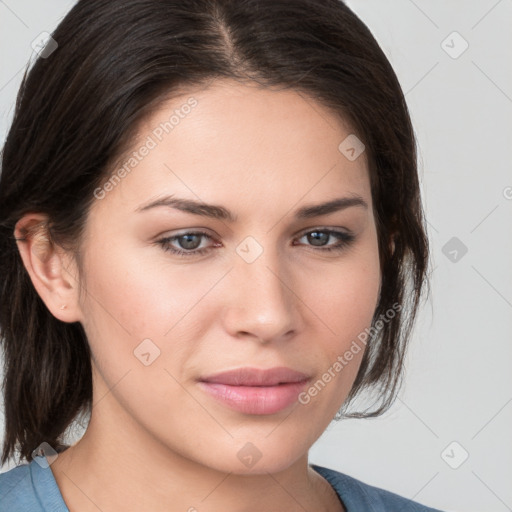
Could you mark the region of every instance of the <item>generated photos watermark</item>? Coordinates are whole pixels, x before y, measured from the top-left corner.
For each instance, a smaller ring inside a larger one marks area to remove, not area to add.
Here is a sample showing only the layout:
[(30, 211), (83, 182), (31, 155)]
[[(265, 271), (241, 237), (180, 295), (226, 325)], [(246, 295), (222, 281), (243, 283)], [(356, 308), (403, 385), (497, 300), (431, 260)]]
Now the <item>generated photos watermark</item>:
[(319, 379), (306, 390), (302, 392), (298, 395), (298, 402), (304, 405), (308, 404), (312, 398), (325, 388), (328, 383), (336, 377), (362, 349), (361, 343), (365, 347), (369, 338), (372, 338), (382, 327), (396, 316), (396, 312), (400, 311), (403, 307), (398, 303), (394, 303), (392, 307), (379, 317), (374, 326), (367, 328), (357, 336), (357, 340), (353, 340), (350, 347), (343, 354), (338, 356), (336, 360), (322, 375)]
[(125, 177), (164, 139), (165, 135), (169, 134), (177, 126), (190, 114), (193, 108), (197, 106), (198, 102), (195, 98), (191, 97), (177, 109), (175, 109), (167, 121), (162, 122), (152, 130), (151, 134), (147, 137), (142, 145), (135, 151), (131, 155), (120, 168), (113, 172), (111, 176), (101, 187), (97, 187), (94, 191), (95, 198), (99, 200), (103, 199), (107, 193), (114, 189), (121, 181)]

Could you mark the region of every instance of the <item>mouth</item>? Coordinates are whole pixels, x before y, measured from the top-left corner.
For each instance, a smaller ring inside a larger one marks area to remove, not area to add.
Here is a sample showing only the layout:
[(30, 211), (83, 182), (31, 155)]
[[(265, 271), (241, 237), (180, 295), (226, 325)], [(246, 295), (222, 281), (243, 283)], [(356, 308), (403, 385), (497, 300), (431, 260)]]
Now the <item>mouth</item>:
[(246, 414), (263, 415), (274, 414), (288, 408), (297, 401), (298, 396), (310, 379), (309, 375), (284, 367), (277, 367), (265, 370), (246, 367), (201, 378), (198, 383), (202, 390), (215, 399), (230, 408)]

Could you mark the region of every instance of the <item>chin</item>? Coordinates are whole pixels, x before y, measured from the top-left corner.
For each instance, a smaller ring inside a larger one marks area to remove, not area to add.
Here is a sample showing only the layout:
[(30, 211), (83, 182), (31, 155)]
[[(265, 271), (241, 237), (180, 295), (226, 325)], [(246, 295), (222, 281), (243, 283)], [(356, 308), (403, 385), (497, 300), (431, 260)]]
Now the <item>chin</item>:
[(254, 475), (272, 473), (277, 473), (284, 471), (292, 465), (299, 459), (307, 454), (308, 448), (306, 445), (301, 451), (302, 443), (292, 440), (291, 435), (288, 441), (290, 445), (286, 445), (283, 440), (276, 436), (275, 443), (270, 440), (272, 434), (267, 438), (254, 436), (252, 443), (249, 436), (233, 441), (232, 445), (235, 449), (218, 446), (221, 453), (217, 458), (215, 453), (212, 466), (221, 471), (241, 475)]

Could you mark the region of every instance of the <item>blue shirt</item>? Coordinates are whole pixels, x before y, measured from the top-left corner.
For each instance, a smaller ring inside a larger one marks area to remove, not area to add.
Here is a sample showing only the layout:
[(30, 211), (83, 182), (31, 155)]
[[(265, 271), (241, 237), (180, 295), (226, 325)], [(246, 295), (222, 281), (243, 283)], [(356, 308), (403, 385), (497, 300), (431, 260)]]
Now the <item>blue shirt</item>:
[[(58, 487), (52, 472), (44, 456), (36, 456), (31, 462), (16, 466), (8, 471), (0, 474), (0, 512), (69, 512)], [(310, 463), (312, 468), (326, 479), (334, 489), (348, 512), (442, 512), (437, 509), (430, 508), (388, 491), (370, 485), (340, 472)]]

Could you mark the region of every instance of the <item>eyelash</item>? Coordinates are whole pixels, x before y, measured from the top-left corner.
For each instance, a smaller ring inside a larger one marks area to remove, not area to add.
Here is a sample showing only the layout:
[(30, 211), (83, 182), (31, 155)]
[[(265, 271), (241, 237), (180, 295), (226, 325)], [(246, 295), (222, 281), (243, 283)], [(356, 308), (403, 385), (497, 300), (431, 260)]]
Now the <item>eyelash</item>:
[[(204, 254), (213, 248), (212, 247), (190, 250), (177, 249), (169, 245), (171, 242), (188, 235), (201, 235), (213, 240), (213, 238), (207, 233), (203, 231), (191, 231), (170, 237), (162, 238), (155, 243), (159, 244), (166, 251), (181, 257), (190, 257)], [(324, 252), (329, 252), (333, 251), (340, 252), (352, 243), (355, 239), (354, 235), (340, 231), (329, 229), (314, 229), (301, 234), (298, 238), (301, 238), (312, 233), (325, 233), (329, 235), (334, 235), (340, 239), (339, 243), (325, 247), (316, 247), (317, 250)]]

